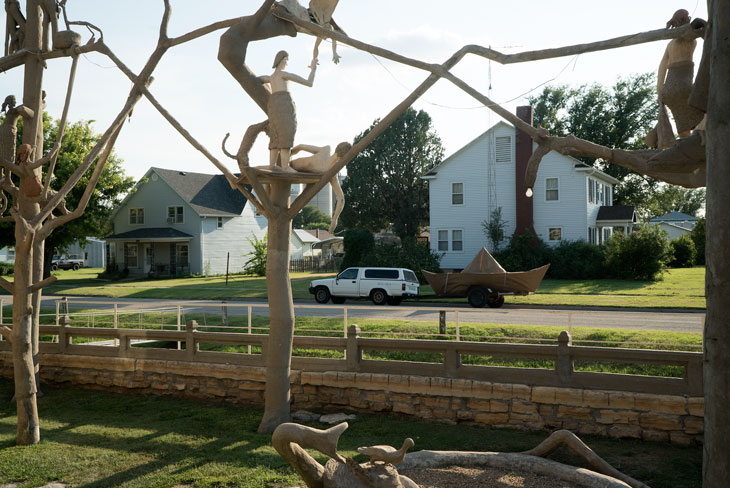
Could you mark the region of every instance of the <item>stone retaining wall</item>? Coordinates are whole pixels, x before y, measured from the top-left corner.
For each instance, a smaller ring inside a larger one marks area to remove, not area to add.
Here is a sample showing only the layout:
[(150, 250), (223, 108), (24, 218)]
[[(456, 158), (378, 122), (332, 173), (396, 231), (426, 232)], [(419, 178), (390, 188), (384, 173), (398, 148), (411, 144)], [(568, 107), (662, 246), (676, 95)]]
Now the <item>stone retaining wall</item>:
[[(568, 429), (577, 433), (685, 444), (702, 443), (704, 398), (609, 391), (529, 386), (468, 380), (396, 375), (331, 372), (323, 373), (292, 371), (293, 409), (354, 410), (372, 412), (389, 412), (441, 422), (463, 422), (533, 430)], [(41, 360), (41, 380), (47, 383), (110, 391), (166, 395), (262, 405), (265, 380), (265, 368), (202, 363), (44, 354)], [(9, 353), (0, 353), (1, 375), (12, 379), (12, 361)]]

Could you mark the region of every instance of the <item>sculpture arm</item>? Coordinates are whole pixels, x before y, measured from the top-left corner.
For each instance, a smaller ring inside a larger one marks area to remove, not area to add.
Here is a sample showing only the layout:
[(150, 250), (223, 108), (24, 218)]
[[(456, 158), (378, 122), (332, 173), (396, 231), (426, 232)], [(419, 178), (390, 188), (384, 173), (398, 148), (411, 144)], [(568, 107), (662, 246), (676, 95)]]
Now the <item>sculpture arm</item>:
[(313, 86), (316, 70), (317, 63), (316, 59), (314, 59), (311, 66), (309, 75), (307, 79), (305, 79), (295, 74), (287, 72), (282, 72), (284, 79), (298, 83), (309, 87)]
[(310, 153), (315, 154), (321, 151), (327, 147), (322, 147), (310, 145), (300, 144), (293, 147), (291, 151), (292, 154), (295, 154), (301, 151), (305, 151)]

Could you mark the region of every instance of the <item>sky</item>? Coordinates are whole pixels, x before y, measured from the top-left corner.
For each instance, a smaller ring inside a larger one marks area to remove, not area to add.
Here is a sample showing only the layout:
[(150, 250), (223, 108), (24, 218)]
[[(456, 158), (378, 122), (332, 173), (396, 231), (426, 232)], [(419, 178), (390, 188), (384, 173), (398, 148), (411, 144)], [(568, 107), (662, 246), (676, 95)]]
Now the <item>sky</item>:
[[(675, 10), (685, 7), (693, 17), (707, 18), (706, 2), (698, 0), (616, 0), (605, 2), (575, 0), (498, 2), (491, 0), (340, 0), (333, 17), (350, 37), (422, 61), (440, 64), (465, 44), (476, 44), (511, 53), (592, 42), (664, 27)], [(321, 44), (317, 74), (312, 88), (290, 83), (290, 90), (297, 107), (298, 128), (295, 144), (330, 145), (352, 140), (393, 108), (427, 77), (428, 73), (340, 45), (341, 64), (332, 64), (330, 44)], [(236, 163), (221, 152), (221, 140), (230, 132), (229, 151), (235, 153), (247, 126), (265, 120), (265, 114), (252, 102), (216, 58), (220, 31), (169, 50), (155, 72), (151, 91), (168, 111), (214, 155), (235, 171)], [(657, 70), (667, 41), (569, 57), (504, 66), (470, 55), (454, 68), (453, 73), (512, 112), (547, 85), (565, 84), (573, 86), (596, 83), (611, 86), (620, 77)], [(103, 29), (105, 42), (126, 65), (139, 73), (156, 45), (163, 5), (163, 0), (68, 0), (67, 9), (70, 19), (87, 21)], [(124, 161), (125, 172), (137, 180), (150, 166), (213, 174), (218, 170), (176, 132), (147, 100), (142, 99), (118, 139), (115, 151)], [(93, 120), (96, 132), (103, 132), (125, 103), (131, 84), (106, 56), (94, 53), (81, 56), (68, 120)], [(501, 119), (448, 81), (441, 80), (413, 106), (430, 114), (435, 132), (440, 136), (448, 157)], [(220, 20), (252, 14), (261, 4), (261, 0), (173, 0), (169, 34), (174, 37)], [(291, 54), (287, 71), (307, 77), (315, 38), (300, 33), (296, 38), (278, 38), (249, 44), (246, 62), (256, 75), (270, 75), (275, 54), (282, 48)], [(60, 118), (71, 63), (69, 59), (48, 60), (44, 81), (50, 116)], [(22, 68), (0, 74), (0, 96), (14, 94), (22, 99)], [(252, 165), (268, 164), (268, 142), (262, 134), (251, 152)], [(85, 28), (74, 27), (87, 40), (89, 36)], [(697, 47), (696, 64), (702, 49)]]

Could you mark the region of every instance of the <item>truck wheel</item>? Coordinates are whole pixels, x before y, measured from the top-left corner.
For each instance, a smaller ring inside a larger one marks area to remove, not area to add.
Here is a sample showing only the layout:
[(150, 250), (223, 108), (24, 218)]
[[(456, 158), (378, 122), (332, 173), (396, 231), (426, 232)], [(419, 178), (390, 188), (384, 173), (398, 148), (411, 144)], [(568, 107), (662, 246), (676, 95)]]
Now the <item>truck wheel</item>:
[(470, 305), (475, 308), (483, 308), (487, 303), (487, 292), (484, 288), (478, 287), (473, 287), (469, 289), (467, 294), (467, 298)]
[(332, 296), (331, 298), (333, 303), (336, 304), (341, 304), (345, 303), (346, 299), (345, 297), (338, 297)]
[(52, 264), (51, 269), (53, 271), (57, 271), (59, 269), (57, 264)]
[(384, 290), (380, 289), (376, 289), (371, 292), (371, 299), (374, 305), (383, 305), (387, 302), (388, 298), (387, 294)]
[(505, 300), (503, 295), (500, 295), (496, 293), (491, 293), (487, 298), (487, 305), (491, 308), (499, 308), (503, 305)]
[(79, 270), (80, 267), (78, 263), (77, 265), (76, 263), (72, 265), (74, 266), (71, 268), (75, 271)]
[(400, 304), (402, 301), (402, 297), (388, 297), (387, 302), (390, 305), (396, 306)]
[(318, 303), (323, 304), (327, 303), (330, 299), (331, 296), (329, 291), (326, 287), (320, 286), (315, 289), (315, 299)]

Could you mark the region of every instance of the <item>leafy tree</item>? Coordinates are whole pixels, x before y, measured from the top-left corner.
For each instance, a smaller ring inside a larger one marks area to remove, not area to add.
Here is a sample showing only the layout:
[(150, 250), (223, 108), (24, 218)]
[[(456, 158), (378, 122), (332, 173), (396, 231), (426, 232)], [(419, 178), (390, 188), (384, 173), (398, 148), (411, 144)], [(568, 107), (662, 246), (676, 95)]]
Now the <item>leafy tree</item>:
[(502, 207), (497, 207), (490, 213), (490, 219), (482, 222), (483, 231), (485, 235), (490, 242), (491, 243), (493, 252), (498, 252), (501, 244), (505, 237), (505, 230), (507, 222), (502, 219)]
[[(554, 135), (563, 136), (570, 134), (609, 147), (619, 147), (623, 149), (640, 149), (646, 147), (643, 139), (655, 124), (658, 110), (654, 74), (648, 73), (626, 78), (619, 78), (611, 88), (596, 84), (571, 88), (566, 85), (546, 87), (538, 96), (528, 98), (534, 109), (534, 125), (542, 125)], [(621, 181), (615, 188), (614, 204), (633, 205), (640, 208), (653, 188), (657, 185), (656, 181), (616, 165), (592, 158), (580, 158), (585, 162), (598, 168)]]
[(426, 282), (422, 270), (434, 272), (440, 272), (440, 255), (432, 251), (429, 247), (413, 238), (406, 238), (400, 243), (386, 243), (382, 242), (376, 243), (373, 249), (358, 264), (362, 266), (396, 267), (405, 268), (413, 270), (422, 284)]
[[(386, 130), (378, 137), (348, 165), (348, 174), (342, 186), (347, 203), (340, 218), (345, 228), (362, 227), (374, 232), (391, 226), (396, 235), (403, 238), (416, 236), (420, 227), (428, 223), (428, 183), (420, 178), (428, 169), (441, 162), (444, 152), (441, 141), (432, 129), (430, 116), (424, 111), (417, 111), (410, 107)], [(370, 128), (355, 139), (356, 144), (377, 124), (377, 119)]]
[(697, 254), (696, 256), (695, 263), (699, 265), (705, 265), (706, 230), (706, 220), (704, 216), (698, 220), (690, 235), (695, 245)]
[(362, 263), (364, 257), (373, 250), (375, 245), (373, 233), (369, 229), (359, 228), (350, 228), (345, 231), (343, 240), (344, 256), (341, 266), (341, 271), (349, 267), (358, 266)]
[(306, 206), (297, 215), (292, 222), (294, 228), (301, 229), (321, 229), (328, 230), (332, 219), (326, 214), (316, 207), (312, 206)]
[(267, 236), (260, 240), (254, 235), (252, 234), (253, 240), (248, 237), (246, 238), (249, 243), (253, 247), (253, 251), (245, 255), (250, 257), (244, 265), (244, 273), (249, 275), (264, 276), (266, 275), (268, 245), (267, 240)]
[(693, 216), (697, 216), (698, 212), (705, 206), (706, 192), (705, 188), (689, 189), (674, 185), (662, 185), (650, 195), (649, 199), (646, 205), (647, 213), (646, 217), (656, 216), (660, 216), (673, 211), (678, 211)]
[(697, 253), (694, 242), (690, 236), (691, 235), (684, 235), (669, 242), (673, 256), (668, 266), (675, 268), (690, 267), (695, 263)]
[[(133, 178), (126, 176), (122, 167), (122, 160), (112, 153), (104, 168), (83, 215), (52, 232), (45, 242), (44, 263), (44, 276), (49, 276), (52, 257), (56, 252), (62, 252), (76, 241), (83, 241), (87, 237), (103, 237), (111, 232), (110, 216), (115, 206), (120, 204), (122, 196), (130, 191), (134, 185)], [(55, 190), (60, 189), (100, 137), (92, 131), (92, 121), (80, 121), (66, 126), (64, 138), (57, 161), (55, 172), (50, 187)], [(69, 194), (66, 200), (67, 208), (74, 209), (82, 196), (93, 170), (93, 165)], [(44, 113), (44, 151), (50, 150), (55, 143), (58, 129), (58, 121), (53, 121)], [(13, 223), (0, 224), (0, 247), (14, 245)], [(22, 119), (18, 129), (19, 141), (22, 136)]]

